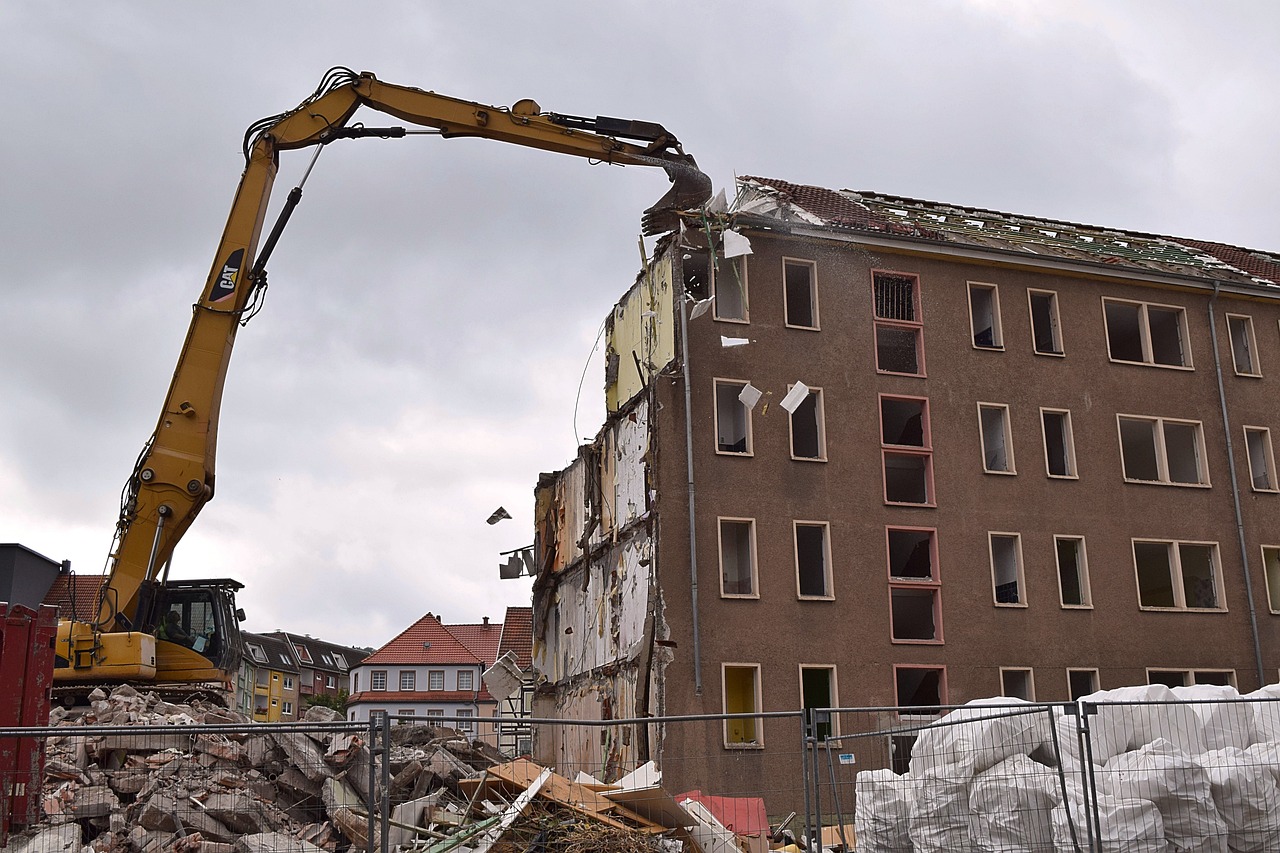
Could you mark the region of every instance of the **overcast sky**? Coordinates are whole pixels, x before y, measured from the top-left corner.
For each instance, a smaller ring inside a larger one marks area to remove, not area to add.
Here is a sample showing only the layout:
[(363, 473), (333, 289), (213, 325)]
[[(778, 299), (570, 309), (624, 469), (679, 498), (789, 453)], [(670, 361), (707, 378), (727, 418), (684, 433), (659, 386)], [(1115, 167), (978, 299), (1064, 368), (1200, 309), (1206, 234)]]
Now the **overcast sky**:
[[(9, 0), (0, 5), (0, 69), (4, 71), (0, 248), (0, 542), (20, 542), (85, 574), (102, 571), (123, 483), (155, 422), (242, 168), (241, 134), (253, 120), (296, 106), (333, 64), (373, 71), (383, 80), (501, 106), (529, 96), (553, 111), (662, 122), (723, 189), (745, 173), (828, 187), (863, 190), (1280, 250), (1279, 5), (1267, 2), (757, 2), (208, 2), (57, 3)], [(251, 631), (285, 630), (376, 648), (429, 610), (455, 622), (501, 619), (506, 605), (529, 603), (529, 581), (498, 581), (498, 552), (532, 543), (532, 492), (539, 472), (562, 469), (603, 418), (601, 359), (589, 360), (602, 320), (639, 269), (639, 213), (668, 188), (659, 170), (609, 167), (492, 141), (421, 138), (340, 142), (324, 151), (273, 261), (265, 309), (239, 336), (227, 383), (219, 439), (217, 493), (174, 554), (175, 577), (235, 576)], [(285, 153), (270, 218), (310, 158), (305, 151)], [(490, 528), (484, 519), (501, 504), (515, 517)]]

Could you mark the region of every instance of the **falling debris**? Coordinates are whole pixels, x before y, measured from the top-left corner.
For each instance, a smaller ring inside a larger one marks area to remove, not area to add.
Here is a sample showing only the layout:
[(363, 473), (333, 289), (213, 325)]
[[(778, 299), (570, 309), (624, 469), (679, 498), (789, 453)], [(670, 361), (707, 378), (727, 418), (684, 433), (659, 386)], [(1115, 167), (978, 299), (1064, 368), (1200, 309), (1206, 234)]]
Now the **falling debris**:
[(706, 313), (711, 307), (714, 301), (715, 297), (714, 296), (701, 300), (695, 302), (690, 315), (690, 319), (696, 319)]
[(729, 337), (721, 335), (721, 341), (722, 347), (728, 348), (733, 347), (744, 346), (750, 343), (750, 339), (745, 338)]
[(789, 413), (794, 414), (797, 409), (809, 394), (811, 390), (802, 382), (796, 382), (779, 403)]
[(738, 396), (739, 401), (750, 410), (753, 410), (763, 396), (762, 392), (749, 383), (743, 387)]
[(723, 253), (725, 258), (732, 258), (752, 254), (752, 248), (748, 238), (731, 229), (725, 229), (722, 236), (723, 244)]
[(486, 523), (489, 525), (493, 525), (503, 520), (511, 519), (512, 517), (504, 507), (500, 506), (488, 517)]

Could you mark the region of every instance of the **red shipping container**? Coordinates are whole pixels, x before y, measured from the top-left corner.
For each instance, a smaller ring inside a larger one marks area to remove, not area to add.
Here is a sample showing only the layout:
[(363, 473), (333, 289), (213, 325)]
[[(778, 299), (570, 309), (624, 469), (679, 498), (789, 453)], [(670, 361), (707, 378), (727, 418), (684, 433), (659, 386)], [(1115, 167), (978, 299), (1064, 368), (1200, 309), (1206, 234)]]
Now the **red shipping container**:
[[(42, 605), (38, 611), (25, 606), (0, 602), (0, 728), (44, 727), (48, 725), (54, 664), (54, 650), (57, 628), (57, 608)], [(44, 769), (44, 738), (0, 738), (0, 845), (4, 844), (11, 828), (35, 824), (41, 817), (41, 787)]]

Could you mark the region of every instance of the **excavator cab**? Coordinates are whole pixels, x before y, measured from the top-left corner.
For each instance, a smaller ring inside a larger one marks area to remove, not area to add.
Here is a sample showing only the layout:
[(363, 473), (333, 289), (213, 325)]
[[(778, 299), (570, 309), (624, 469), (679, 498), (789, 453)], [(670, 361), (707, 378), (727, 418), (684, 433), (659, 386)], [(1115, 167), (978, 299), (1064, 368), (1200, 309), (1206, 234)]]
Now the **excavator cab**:
[(238, 668), (243, 652), (239, 623), (242, 613), (235, 608), (235, 593), (244, 586), (231, 578), (202, 580), (170, 580), (162, 587), (152, 610), (153, 617), (147, 630), (156, 636), (156, 678), (160, 681), (212, 680), (220, 673), (234, 673)]

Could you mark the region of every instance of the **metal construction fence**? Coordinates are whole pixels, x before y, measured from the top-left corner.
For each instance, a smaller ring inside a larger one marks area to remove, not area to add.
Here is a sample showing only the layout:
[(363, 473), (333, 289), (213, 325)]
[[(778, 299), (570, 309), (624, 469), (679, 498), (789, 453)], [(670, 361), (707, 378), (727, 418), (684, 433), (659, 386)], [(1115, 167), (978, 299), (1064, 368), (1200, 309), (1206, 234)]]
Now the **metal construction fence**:
[(959, 707), (810, 709), (784, 712), (592, 721), (518, 720), (533, 755), (511, 755), (510, 723), (467, 717), (377, 717), (365, 724), (347, 721), (265, 724), (188, 722), (179, 714), (171, 725), (74, 725), (0, 730), (0, 741), (41, 744), (44, 778), (0, 777), (4, 803), (34, 804), (16, 820), (9, 847), (27, 853), (77, 850), (200, 853), (202, 843), (221, 853), (269, 851), (450, 851), (515, 850), (763, 851), (786, 843), (879, 853), (953, 851), (1249, 853), (1280, 850), (1280, 700), (1130, 701), (1034, 704), (1001, 698)]

